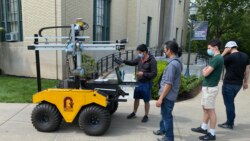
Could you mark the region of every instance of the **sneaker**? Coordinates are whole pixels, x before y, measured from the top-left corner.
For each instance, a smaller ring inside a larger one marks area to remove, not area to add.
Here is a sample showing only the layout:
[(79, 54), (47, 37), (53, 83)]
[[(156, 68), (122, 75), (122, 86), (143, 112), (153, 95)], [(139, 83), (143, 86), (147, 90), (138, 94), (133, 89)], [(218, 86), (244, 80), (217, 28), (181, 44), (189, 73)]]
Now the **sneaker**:
[(162, 138), (158, 138), (157, 141), (171, 141), (169, 139), (164, 136)]
[(202, 140), (208, 141), (209, 140), (216, 140), (216, 136), (214, 134), (214, 136), (210, 133), (207, 134), (203, 136), (200, 136), (199, 139)]
[(157, 141), (170, 141), (168, 139), (160, 138), (162, 139), (158, 138)]
[(191, 131), (200, 133), (205, 134), (207, 134), (207, 130), (202, 129), (201, 127), (196, 127), (198, 128), (191, 128)]
[(234, 127), (234, 125), (231, 125), (227, 124), (227, 122), (220, 124), (218, 124), (218, 127), (224, 128), (233, 129)]
[(128, 119), (136, 118), (136, 114), (133, 112), (127, 116), (127, 120)]
[(145, 115), (142, 119), (142, 120), (140, 121), (144, 123), (148, 121), (148, 116)]
[(152, 132), (154, 133), (152, 134), (157, 135), (164, 135), (166, 133), (160, 130), (157, 130)]

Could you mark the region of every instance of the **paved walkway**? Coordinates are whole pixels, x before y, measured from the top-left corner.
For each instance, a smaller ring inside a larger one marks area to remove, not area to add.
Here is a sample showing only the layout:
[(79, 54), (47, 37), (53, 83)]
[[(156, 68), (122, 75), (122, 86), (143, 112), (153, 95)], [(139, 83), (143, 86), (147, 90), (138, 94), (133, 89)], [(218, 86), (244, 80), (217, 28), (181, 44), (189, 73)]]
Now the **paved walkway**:
[[(120, 103), (118, 110), (112, 117), (112, 121), (111, 126), (106, 134), (100, 137), (91, 137), (84, 134), (78, 127), (77, 123), (71, 124), (63, 123), (61, 127), (57, 132), (47, 133), (38, 132), (32, 125), (30, 119), (31, 112), (35, 105), (33, 104), (12, 104), (0, 103), (0, 141), (17, 141), (15, 140), (24, 141), (83, 141), (125, 141), (154, 141), (158, 138), (154, 134), (153, 136), (152, 131), (158, 128), (158, 123), (160, 119), (160, 109), (155, 107), (155, 101), (151, 101), (151, 106), (149, 119), (150, 119), (148, 123), (141, 123), (140, 121), (144, 113), (143, 104), (140, 105), (137, 118), (131, 120), (127, 120), (126, 117), (132, 110), (133, 100), (129, 98), (129, 101), (125, 103)], [(200, 94), (198, 96), (190, 100), (176, 103), (174, 110), (175, 141), (197, 141), (200, 134), (191, 132), (189, 128), (198, 126), (201, 122), (202, 116), (200, 104)], [(236, 105), (237, 117), (234, 130), (229, 130), (217, 128), (217, 140), (222, 141), (250, 141), (250, 113), (248, 108), (250, 99), (250, 90), (247, 91), (240, 91), (240, 92), (236, 99)], [(225, 112), (221, 94), (217, 96), (216, 110), (219, 124), (225, 120)]]
[[(151, 106), (149, 118), (149, 123), (141, 123), (141, 119), (144, 113), (143, 104), (142, 102), (137, 113), (137, 118), (130, 120), (126, 119), (126, 116), (132, 111), (133, 105), (133, 100), (131, 95), (133, 94), (133, 87), (128, 86), (124, 87), (123, 87), (125, 91), (130, 92), (130, 96), (126, 97), (129, 102), (120, 103), (118, 110), (112, 117), (112, 121), (111, 126), (104, 136), (96, 137), (87, 136), (83, 131), (79, 129), (77, 123), (69, 124), (63, 123), (58, 131), (50, 133), (46, 133), (38, 132), (32, 125), (30, 119), (31, 113), (35, 105), (36, 104), (12, 104), (0, 103), (0, 141), (73, 141), (143, 141), (157, 141), (157, 136), (153, 135), (152, 131), (158, 128), (160, 117), (160, 109), (155, 107), (155, 101), (151, 101)], [(191, 127), (196, 127), (200, 125), (202, 118), (202, 110), (200, 104), (200, 94), (196, 97), (189, 100), (176, 103), (174, 110), (174, 125), (175, 141), (198, 141), (198, 137), (200, 134), (189, 131)], [(248, 107), (250, 103), (250, 89), (246, 91), (240, 91), (240, 92), (236, 99), (236, 106), (237, 116), (234, 130), (229, 130), (217, 128), (217, 140), (222, 141), (250, 141), (250, 112)], [(221, 93), (220, 90), (216, 104), (216, 110), (218, 118), (218, 123), (225, 122), (225, 111)], [(132, 79), (134, 78), (126, 77), (126, 79)], [(131, 72), (126, 75), (131, 75)], [(220, 87), (221, 89), (221, 82)]]

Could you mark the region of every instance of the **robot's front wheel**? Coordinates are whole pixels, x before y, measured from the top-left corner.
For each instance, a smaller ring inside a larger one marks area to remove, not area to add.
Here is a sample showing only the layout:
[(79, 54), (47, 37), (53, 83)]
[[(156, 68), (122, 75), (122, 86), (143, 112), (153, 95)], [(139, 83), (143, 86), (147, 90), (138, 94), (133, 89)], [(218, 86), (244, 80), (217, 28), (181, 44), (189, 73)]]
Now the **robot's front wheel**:
[(111, 102), (107, 107), (107, 108), (111, 115), (115, 113), (117, 111), (118, 107), (118, 101), (113, 101), (115, 102)]
[(50, 132), (55, 131), (59, 128), (62, 121), (62, 117), (58, 110), (54, 105), (47, 103), (43, 103), (39, 104), (34, 108), (32, 112), (31, 119), (33, 125), (38, 131), (45, 132)]
[(111, 117), (109, 111), (105, 108), (98, 106), (94, 105), (90, 105), (90, 106), (84, 108), (81, 112), (79, 116), (79, 125), (82, 130), (87, 134), (93, 136), (99, 136), (104, 134), (108, 129), (110, 125), (111, 121)]

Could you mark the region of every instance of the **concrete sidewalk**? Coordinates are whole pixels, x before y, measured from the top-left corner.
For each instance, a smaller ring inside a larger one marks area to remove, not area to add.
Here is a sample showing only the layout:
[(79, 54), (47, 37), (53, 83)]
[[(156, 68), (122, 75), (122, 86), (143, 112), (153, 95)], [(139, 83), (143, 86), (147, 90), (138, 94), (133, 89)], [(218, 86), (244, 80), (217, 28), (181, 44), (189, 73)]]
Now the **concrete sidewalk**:
[[(174, 111), (175, 123), (176, 127), (178, 131), (176, 138), (185, 141), (194, 141), (198, 140), (197, 137), (201, 135), (199, 133), (195, 133), (190, 130), (191, 127), (197, 127), (201, 124), (202, 120), (202, 109), (200, 105), (200, 101), (201, 95), (198, 95), (198, 96), (192, 99), (185, 101), (176, 103)], [(250, 91), (249, 89), (246, 91), (241, 90), (235, 100), (236, 110), (236, 115), (235, 126), (234, 130), (229, 130), (216, 127), (216, 132), (217, 140), (222, 141), (249, 141), (250, 139), (250, 134), (249, 136), (250, 130), (250, 113), (248, 108), (250, 99)], [(221, 123), (225, 122), (226, 118), (225, 107), (224, 108), (223, 98), (221, 92), (221, 87), (222, 83), (220, 81), (219, 85), (220, 91), (218, 97), (217, 95), (216, 103), (217, 123)]]
[[(112, 121), (111, 126), (104, 136), (96, 137), (87, 136), (83, 131), (79, 129), (77, 123), (69, 124), (63, 123), (58, 131), (50, 133), (46, 133), (38, 132), (32, 125), (30, 119), (31, 113), (35, 105), (33, 104), (12, 104), (0, 103), (0, 141), (51, 141), (98, 141), (157, 141), (157, 136), (153, 135), (152, 131), (158, 128), (160, 117), (160, 109), (155, 107), (155, 101), (151, 101), (151, 106), (149, 118), (149, 123), (141, 123), (141, 119), (144, 113), (143, 102), (140, 106), (137, 114), (137, 118), (130, 120), (126, 119), (126, 116), (132, 111), (133, 103), (133, 99), (129, 98), (127, 103), (121, 103), (116, 113), (112, 117)], [(202, 110), (200, 104), (200, 95), (190, 100), (180, 102), (176, 103), (174, 110), (174, 123), (175, 141), (197, 141), (200, 134), (189, 131), (191, 127), (196, 127), (200, 125), (202, 118)], [(237, 140), (242, 141), (250, 141), (250, 113), (248, 108), (250, 99), (250, 90), (245, 91), (240, 91), (240, 92), (236, 99), (236, 106), (237, 116), (234, 130), (229, 130), (217, 128), (217, 140), (222, 141), (233, 141)], [(218, 119), (218, 123), (225, 122), (225, 111), (221, 93), (221, 91), (217, 97), (216, 108)], [(220, 87), (221, 89), (221, 82)]]

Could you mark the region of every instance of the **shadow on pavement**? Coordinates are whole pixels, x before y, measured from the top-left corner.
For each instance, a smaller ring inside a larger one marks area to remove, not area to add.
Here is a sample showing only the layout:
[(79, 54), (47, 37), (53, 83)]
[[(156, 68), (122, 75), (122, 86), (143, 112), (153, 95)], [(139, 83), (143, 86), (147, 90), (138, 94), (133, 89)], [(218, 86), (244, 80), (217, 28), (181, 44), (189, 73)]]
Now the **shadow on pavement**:
[(220, 137), (221, 140), (226, 140), (224, 141), (230, 140), (235, 141), (233, 140), (245, 141), (250, 140), (250, 134), (249, 136), (250, 130), (250, 124), (236, 124), (233, 130), (229, 129), (222, 129), (224, 130), (217, 133)]
[[(112, 116), (110, 129), (109, 127), (108, 131), (101, 137), (112, 137), (128, 135), (136, 133), (145, 133), (146, 131), (151, 133), (154, 131), (152, 130), (158, 129), (158, 124), (154, 124), (156, 123), (159, 123), (160, 117), (159, 119), (159, 115), (149, 115), (149, 121), (146, 123), (142, 123), (141, 120), (143, 116), (144, 115), (137, 115), (137, 117), (133, 119), (127, 119), (126, 116), (130, 113), (122, 113), (118, 112), (113, 115)], [(72, 133), (79, 133), (86, 134), (79, 128), (78, 121), (79, 120), (76, 120), (72, 123), (70, 123), (62, 122), (60, 129), (57, 132), (57, 134)]]
[(179, 123), (180, 121), (180, 123), (184, 123), (191, 122), (190, 118), (189, 118), (182, 116), (174, 116), (174, 120)]

